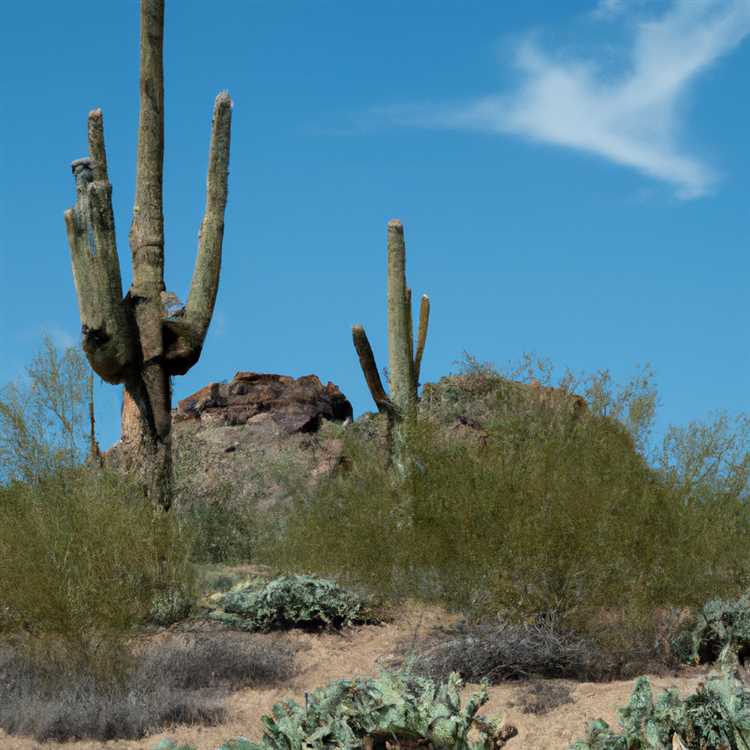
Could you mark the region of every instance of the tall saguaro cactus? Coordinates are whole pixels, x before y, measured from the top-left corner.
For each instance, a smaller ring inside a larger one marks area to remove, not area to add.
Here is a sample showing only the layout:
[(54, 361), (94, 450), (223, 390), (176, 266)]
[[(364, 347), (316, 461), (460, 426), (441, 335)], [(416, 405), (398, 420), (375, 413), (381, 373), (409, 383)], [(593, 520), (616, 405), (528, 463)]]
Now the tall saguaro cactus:
[(137, 409), (137, 438), (131, 446), (133, 467), (141, 467), (145, 491), (154, 502), (168, 510), (171, 500), (171, 376), (184, 374), (198, 361), (212, 315), (218, 289), (227, 191), (232, 102), (227, 92), (220, 92), (214, 104), (209, 154), (206, 207), (198, 239), (198, 251), (187, 305), (176, 313), (168, 311), (165, 305), (162, 182), (164, 141), (163, 31), (164, 25), (164, 0), (140, 0), (140, 109), (136, 168), (136, 195), (129, 237), (132, 267), (132, 285), (123, 299), (103, 131), (102, 111), (96, 108), (88, 116), (88, 157), (72, 162), (76, 185), (76, 205), (64, 212), (82, 328), (83, 348), (94, 371), (111, 384), (125, 384), (125, 401)]
[(352, 329), (353, 341), (370, 392), (379, 411), (388, 416), (388, 436), (391, 461), (398, 477), (404, 478), (408, 471), (408, 447), (406, 443), (406, 433), (410, 421), (415, 418), (421, 361), (426, 341), (430, 306), (428, 295), (422, 295), (420, 307), (418, 337), (416, 355), (413, 354), (413, 336), (411, 306), (411, 290), (406, 286), (404, 230), (400, 220), (391, 220), (388, 224), (387, 249), (388, 259), (387, 298), (389, 370), (391, 396), (387, 396), (383, 388), (371, 347), (363, 326), (355, 325)]

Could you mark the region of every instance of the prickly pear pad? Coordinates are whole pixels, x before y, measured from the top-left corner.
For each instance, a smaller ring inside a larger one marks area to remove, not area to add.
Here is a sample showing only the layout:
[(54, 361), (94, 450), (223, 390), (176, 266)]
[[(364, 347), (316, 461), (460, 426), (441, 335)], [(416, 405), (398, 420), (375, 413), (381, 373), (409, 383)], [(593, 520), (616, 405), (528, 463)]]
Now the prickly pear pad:
[[(302, 708), (292, 699), (273, 705), (272, 717), (263, 716), (264, 734), (260, 744), (238, 739), (225, 744), (220, 750), (288, 750), (295, 747), (310, 750), (324, 750), (328, 748), (384, 748), (386, 740), (430, 743), (435, 750), (490, 750), (500, 747), (517, 732), (513, 727), (476, 716), (478, 710), (488, 699), (487, 684), (483, 683), (479, 692), (471, 696), (465, 708), (461, 709), (460, 691), (463, 684), (457, 673), (452, 673), (446, 682), (436, 686), (430, 679), (381, 671), (378, 679), (335, 680), (326, 687), (315, 690), (309, 697), (307, 708)], [(470, 742), (467, 735), (473, 724), (482, 738), (479, 742)]]
[(354, 594), (341, 588), (333, 581), (306, 575), (291, 575), (277, 578), (261, 586), (252, 583), (234, 588), (219, 600), (220, 610), (209, 613), (209, 617), (243, 630), (266, 632), (273, 629), (297, 626), (325, 626), (338, 628), (356, 623), (374, 621), (366, 613), (366, 604)]

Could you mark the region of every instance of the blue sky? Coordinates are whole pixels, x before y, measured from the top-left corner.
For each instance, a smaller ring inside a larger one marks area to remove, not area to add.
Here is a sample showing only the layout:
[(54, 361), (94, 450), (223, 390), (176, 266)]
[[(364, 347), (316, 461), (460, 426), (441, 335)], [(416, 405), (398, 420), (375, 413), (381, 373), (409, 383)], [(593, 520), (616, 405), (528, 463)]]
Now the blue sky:
[[(582, 375), (608, 368), (616, 382), (626, 382), (650, 362), (660, 395), (655, 437), (667, 426), (747, 411), (750, 157), (748, 79), (750, 72), (750, 0), (627, 0), (503, 3), (486, 0), (277, 1), (173, 0), (167, 3), (165, 30), (165, 227), (167, 288), (185, 299), (193, 267), (204, 200), (211, 108), (217, 92), (228, 89), (234, 101), (229, 189), (222, 274), (215, 315), (200, 362), (175, 384), (175, 400), (241, 370), (317, 376), (340, 386), (358, 413), (374, 409), (351, 340), (351, 325), (364, 324), (381, 369), (386, 366), (386, 223), (393, 217), (405, 222), (408, 279), (416, 301), (427, 292), (433, 305), (421, 379), (427, 383), (456, 370), (463, 351), (503, 369), (528, 351)], [(78, 341), (80, 327), (62, 213), (75, 200), (70, 162), (86, 154), (86, 117), (90, 109), (102, 107), (124, 287), (130, 284), (128, 233), (133, 201), (138, 108), (138, 2), (53, 1), (4, 7), (0, 44), (3, 67), (0, 128), (0, 272), (0, 384), (19, 377), (48, 329), (60, 344)], [(97, 406), (102, 442), (109, 446), (118, 436), (119, 387), (97, 385)]]

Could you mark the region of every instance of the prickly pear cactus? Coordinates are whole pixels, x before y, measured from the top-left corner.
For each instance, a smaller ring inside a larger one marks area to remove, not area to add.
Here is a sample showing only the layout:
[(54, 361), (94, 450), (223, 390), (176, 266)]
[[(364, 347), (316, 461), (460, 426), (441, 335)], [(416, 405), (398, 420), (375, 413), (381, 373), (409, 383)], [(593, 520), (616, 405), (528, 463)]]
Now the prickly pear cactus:
[(277, 578), (263, 585), (250, 583), (236, 587), (217, 599), (218, 609), (210, 613), (209, 617), (239, 629), (249, 631), (267, 631), (278, 628), (323, 625), (336, 628), (360, 622), (374, 621), (366, 612), (366, 604), (354, 594), (341, 588), (333, 581), (306, 575), (292, 575)]
[(733, 602), (717, 599), (711, 600), (704, 604), (691, 628), (684, 630), (671, 640), (673, 650), (683, 662), (697, 664), (714, 662), (719, 659), (725, 651), (732, 651), (742, 661), (750, 658), (750, 594), (746, 594)]
[(750, 750), (750, 694), (734, 676), (733, 669), (738, 662), (729, 655), (721, 663), (721, 675), (712, 674), (705, 683), (700, 683), (696, 692), (683, 701), (675, 688), (667, 689), (654, 704), (649, 678), (639, 676), (627, 707), (618, 711), (622, 734), (615, 734), (604, 720), (589, 722), (587, 737), (572, 744), (568, 750), (666, 750), (671, 747), (677, 750)]
[[(424, 745), (439, 750), (489, 750), (502, 747), (508, 739), (517, 733), (514, 727), (476, 716), (478, 710), (488, 699), (487, 684), (483, 683), (480, 691), (471, 696), (465, 708), (461, 709), (460, 690), (463, 684), (457, 673), (452, 673), (447, 682), (437, 686), (429, 679), (382, 671), (377, 679), (338, 680), (313, 692), (305, 709), (292, 700), (274, 704), (271, 717), (262, 716), (265, 731), (260, 743), (254, 743), (239, 737), (224, 745), (218, 750), (291, 750), (297, 748), (308, 750), (325, 750), (329, 748), (383, 750), (387, 742), (391, 747)], [(469, 742), (468, 734), (474, 725), (482, 738), (477, 742)]]

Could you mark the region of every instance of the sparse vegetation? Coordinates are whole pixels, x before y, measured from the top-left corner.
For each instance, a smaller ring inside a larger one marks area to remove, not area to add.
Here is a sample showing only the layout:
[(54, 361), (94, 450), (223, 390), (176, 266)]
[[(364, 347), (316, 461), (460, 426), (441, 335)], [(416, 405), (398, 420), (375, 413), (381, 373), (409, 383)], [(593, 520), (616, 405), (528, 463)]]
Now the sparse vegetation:
[[(597, 681), (622, 676), (622, 655), (618, 658), (590, 641), (571, 632), (564, 632), (557, 623), (540, 618), (538, 622), (513, 624), (501, 620), (474, 624), (463, 622), (452, 628), (426, 639), (415, 648), (404, 643), (400, 645), (398, 656), (394, 657), (391, 666), (400, 667), (407, 657), (413, 659), (412, 671), (437, 681), (446, 679), (451, 672), (457, 672), (466, 681), (476, 683), (486, 679), (490, 684), (498, 684), (502, 682), (540, 678), (567, 678)], [(631, 666), (638, 673), (642, 672), (649, 654), (638, 654), (641, 658), (637, 667)]]
[(14, 637), (16, 644), (44, 660), (60, 659), (73, 664), (80, 662), (100, 674), (112, 672), (123, 656), (123, 637), (152, 614), (154, 603), (171, 591), (179, 590), (188, 598), (194, 590), (196, 577), (190, 559), (191, 537), (175, 518), (154, 511), (121, 476), (81, 468), (69, 470), (31, 485), (17, 483), (0, 489), (0, 557), (4, 562), (0, 579), (0, 600), (4, 605), (1, 627)]
[(78, 348), (70, 347), (60, 350), (49, 335), (44, 334), (40, 348), (26, 369), (25, 378), (5, 385), (0, 389), (0, 481), (32, 483), (42, 478), (51, 476), (63, 468), (71, 468), (81, 463), (86, 451), (85, 423), (88, 394), (88, 364)]
[[(650, 460), (640, 451), (652, 424), (656, 395), (647, 372), (614, 394), (606, 371), (580, 384), (568, 373), (559, 385), (564, 392), (582, 392), (587, 396), (588, 412), (580, 418), (564, 408), (550, 408), (512, 381), (525, 371), (527, 381), (534, 370), (530, 359), (504, 376), (468, 357), (464, 373), (433, 384), (419, 406), (424, 417), (414, 424), (409, 439), (422, 470), (414, 473), (402, 489), (390, 479), (385, 452), (374, 452), (372, 438), (386, 428), (379, 416), (367, 419), (367, 429), (347, 431), (343, 435), (350, 467), (311, 491), (293, 493), (292, 510), (269, 515), (257, 560), (283, 571), (307, 570), (365, 589), (396, 602), (412, 597), (445, 605), (475, 623), (501, 615), (515, 624), (551, 617), (562, 628), (590, 638), (611, 655), (643, 651), (657, 640), (654, 609), (664, 607), (697, 608), (712, 597), (738, 597), (750, 584), (750, 548), (746, 543), (749, 518), (747, 469), (750, 459), (746, 435), (736, 434), (733, 440), (736, 461), (713, 475), (685, 470), (699, 459), (716, 461), (711, 446), (722, 448), (719, 442), (679, 447), (671, 434), (660, 457)], [(480, 423), (488, 438), (484, 441), (450, 439), (445, 428), (459, 415)], [(538, 379), (545, 385), (552, 379), (550, 366), (537, 362)], [(598, 615), (607, 610), (611, 622), (605, 627)]]
[(0, 655), (0, 726), (9, 733), (32, 735), (39, 741), (90, 738), (100, 740), (138, 738), (174, 723), (198, 723), (216, 725), (226, 717), (223, 699), (229, 690), (250, 686), (274, 686), (294, 674), (292, 647), (280, 641), (256, 640), (251, 636), (238, 640), (223, 635), (219, 637), (174, 639), (148, 647), (135, 654), (133, 667), (124, 682), (113, 681), (84, 669), (75, 670), (65, 665), (31, 662), (7, 646)]
[[(409, 680), (464, 681), (525, 680), (524, 708), (541, 714), (566, 701), (565, 691), (535, 687), (543, 677), (598, 680), (634, 676), (691, 661), (709, 662), (730, 652), (742, 662), (748, 638), (744, 595), (750, 588), (748, 423), (739, 418), (734, 433), (724, 416), (704, 429), (670, 430), (659, 454), (644, 453), (657, 397), (647, 374), (613, 394), (607, 373), (598, 373), (583, 386), (566, 374), (557, 401), (543, 403), (534, 390), (514, 382), (524, 372), (548, 387), (552, 371), (542, 362), (501, 374), (469, 357), (465, 371), (426, 388), (408, 438), (416, 469), (401, 483), (390, 470), (385, 415), (367, 415), (346, 429), (330, 424), (324, 431), (344, 440), (346, 463), (315, 486), (292, 459), (274, 470), (273, 481), (283, 480), (291, 500), (260, 516), (234, 502), (228, 488), (210, 504), (190, 503), (160, 514), (119, 476), (75, 466), (0, 487), (0, 554), (7, 563), (0, 578), (0, 627), (4, 633), (2, 725), (7, 731), (45, 737), (138, 737), (171, 721), (214, 723), (223, 719), (222, 694), (246, 682), (213, 646), (166, 647), (144, 658), (132, 651), (133, 637), (146, 625), (170, 626), (190, 615), (199, 617), (197, 561), (211, 566), (210, 590), (223, 592), (218, 612), (243, 630), (365, 623), (381, 607), (393, 613), (409, 597), (463, 614), (462, 624), (413, 647), (407, 659)], [(225, 562), (265, 564), (270, 574), (251, 583), (217, 565)], [(685, 628), (672, 616), (665, 633), (653, 617), (657, 608), (674, 614), (685, 607), (698, 613)], [(588, 748), (620, 748), (618, 737), (598, 724), (599, 740), (591, 733)], [(269, 651), (268, 680), (289, 674), (280, 655)], [(75, 690), (54, 691), (64, 671), (78, 676)], [(585, 414), (570, 408), (566, 393), (585, 393)], [(404, 669), (404, 647), (390, 667)], [(122, 691), (139, 684), (128, 704)], [(198, 684), (224, 674), (222, 683)], [(165, 681), (144, 678), (159, 673)]]

